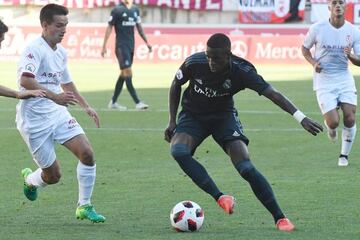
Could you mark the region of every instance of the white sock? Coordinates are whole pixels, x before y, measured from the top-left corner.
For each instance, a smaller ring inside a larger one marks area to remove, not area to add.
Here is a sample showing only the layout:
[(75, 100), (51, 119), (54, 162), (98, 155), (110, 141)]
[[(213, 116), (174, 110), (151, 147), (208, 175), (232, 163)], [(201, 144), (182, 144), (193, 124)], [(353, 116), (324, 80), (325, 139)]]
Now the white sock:
[(37, 187), (43, 187), (47, 186), (47, 183), (44, 182), (41, 176), (42, 172), (42, 170), (43, 169), (39, 168), (37, 170), (27, 176), (25, 181), (26, 181), (27, 184)]
[(342, 132), (342, 141), (341, 154), (346, 156), (349, 155), (353, 142), (355, 138), (356, 132), (356, 123), (353, 127), (349, 128), (348, 128), (344, 126)]
[(93, 188), (95, 183), (96, 173), (96, 165), (92, 166), (89, 166), (85, 165), (79, 161), (77, 167), (77, 176), (79, 187), (79, 196), (78, 205), (81, 206), (86, 204), (90, 204), (90, 200), (92, 195)]

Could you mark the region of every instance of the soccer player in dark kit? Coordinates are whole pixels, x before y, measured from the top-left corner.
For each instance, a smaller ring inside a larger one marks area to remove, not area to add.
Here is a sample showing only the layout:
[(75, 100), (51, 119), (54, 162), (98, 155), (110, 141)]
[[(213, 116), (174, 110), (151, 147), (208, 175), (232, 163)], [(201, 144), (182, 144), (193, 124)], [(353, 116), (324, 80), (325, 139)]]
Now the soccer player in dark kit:
[[(231, 53), (231, 41), (225, 34), (218, 33), (211, 36), (207, 42), (207, 48), (205, 52), (196, 53), (188, 57), (177, 72), (170, 88), (169, 97), (169, 121), (164, 133), (165, 140), (170, 142), (172, 156), (183, 170), (199, 188), (212, 196), (226, 213), (232, 214), (235, 203), (235, 198), (221, 192), (204, 167), (192, 157), (196, 149), (204, 139), (211, 135), (214, 139), (223, 149), (230, 158), (234, 166), (239, 173), (250, 185), (257, 198), (272, 215), (274, 219), (276, 228), (281, 231), (292, 231), (295, 227), (280, 208), (270, 185), (266, 179), (255, 167), (250, 160), (247, 145), (249, 141), (243, 133), (242, 125), (239, 120), (237, 111), (234, 107), (233, 95), (246, 88), (251, 89), (264, 96), (294, 117), (302, 126), (306, 130), (314, 136), (323, 130), (321, 125), (307, 117), (299, 110), (284, 96), (262, 78), (251, 63)], [(176, 122), (177, 111), (180, 102), (181, 86), (189, 81), (189, 84), (183, 94), (181, 103), (182, 109)]]
[(112, 98), (108, 105), (109, 109), (125, 110), (128, 108), (117, 103), (117, 100), (122, 90), (125, 81), (128, 90), (135, 103), (135, 108), (139, 110), (147, 109), (149, 106), (140, 100), (132, 83), (132, 68), (131, 68), (133, 61), (135, 40), (134, 39), (134, 27), (136, 26), (139, 34), (146, 44), (151, 53), (152, 48), (147, 39), (142, 27), (139, 8), (133, 4), (133, 0), (124, 0), (119, 5), (112, 9), (105, 35), (101, 55), (104, 57), (106, 53), (106, 44), (114, 26), (115, 30), (116, 36), (116, 44), (115, 51), (119, 64), (121, 72), (118, 78)]

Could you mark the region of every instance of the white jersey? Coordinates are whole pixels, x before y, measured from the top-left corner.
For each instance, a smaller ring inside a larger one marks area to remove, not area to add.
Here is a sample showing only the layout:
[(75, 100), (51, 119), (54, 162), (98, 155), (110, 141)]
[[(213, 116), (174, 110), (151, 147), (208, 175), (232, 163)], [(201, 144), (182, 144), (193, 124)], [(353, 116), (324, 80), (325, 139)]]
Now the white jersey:
[(348, 68), (348, 59), (344, 52), (344, 48), (350, 45), (353, 49), (355, 55), (360, 55), (360, 31), (350, 23), (346, 21), (342, 27), (337, 29), (330, 24), (329, 19), (313, 24), (310, 28), (305, 38), (303, 45), (305, 48), (310, 49), (315, 45), (314, 59), (320, 63), (323, 70), (319, 73), (314, 72), (313, 84), (314, 90), (326, 88), (331, 88), (338, 85), (347, 84), (355, 89), (355, 84), (354, 79)]
[[(33, 77), (39, 84), (55, 93), (62, 93), (61, 85), (72, 81), (67, 68), (67, 56), (66, 51), (59, 43), (54, 51), (41, 36), (28, 45), (22, 54), (18, 66), (17, 77), (20, 91), (25, 89), (19, 85), (21, 75)], [(31, 98), (24, 100), (20, 100), (17, 106), (16, 122), (18, 128), (29, 133), (36, 133), (52, 127), (64, 111), (67, 111), (66, 107), (57, 104), (53, 101), (47, 98), (41, 98)]]

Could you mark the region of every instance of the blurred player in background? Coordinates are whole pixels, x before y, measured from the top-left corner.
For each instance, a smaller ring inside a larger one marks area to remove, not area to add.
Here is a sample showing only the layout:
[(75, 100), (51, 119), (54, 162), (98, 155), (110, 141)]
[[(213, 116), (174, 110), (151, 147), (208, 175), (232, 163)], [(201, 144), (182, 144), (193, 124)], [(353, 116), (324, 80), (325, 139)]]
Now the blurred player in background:
[(133, 0), (124, 0), (119, 5), (112, 9), (105, 35), (101, 55), (104, 57), (106, 53), (106, 45), (113, 28), (115, 26), (116, 42), (115, 51), (119, 64), (121, 70), (115, 88), (112, 98), (107, 107), (111, 109), (125, 110), (128, 108), (117, 103), (117, 100), (122, 90), (124, 82), (126, 82), (126, 86), (131, 96), (135, 103), (135, 108), (141, 110), (147, 109), (149, 106), (141, 101), (138, 97), (135, 89), (132, 83), (132, 68), (131, 68), (133, 61), (135, 41), (134, 36), (134, 30), (135, 24), (139, 34), (146, 44), (151, 53), (152, 48), (147, 39), (142, 27), (139, 8), (133, 4)]
[(67, 148), (79, 159), (77, 167), (77, 176), (79, 187), (79, 197), (75, 216), (79, 219), (88, 219), (93, 222), (105, 222), (105, 217), (97, 213), (90, 202), (96, 177), (96, 167), (93, 154), (93, 150), (82, 128), (70, 114), (66, 107), (78, 103), (99, 127), (99, 119), (97, 114), (80, 94), (72, 80), (68, 71), (66, 50), (59, 44), (64, 37), (68, 20), (68, 9), (63, 6), (55, 4), (48, 4), (41, 9), (40, 18), (42, 29), (42, 35), (29, 44), (25, 49), (20, 59), (18, 71), (18, 79), (21, 91), (25, 89), (40, 89), (46, 92), (46, 98), (37, 98), (20, 101), (17, 107), (17, 114), (16, 118), (17, 126), (34, 159), (39, 168), (33, 173), (30, 168), (26, 168), (21, 171), (24, 178), (24, 193), (27, 198), (32, 201), (36, 200), (38, 188), (58, 183), (61, 176), (59, 162), (56, 157), (54, 143), (58, 142)]
[[(182, 169), (192, 180), (196, 185), (215, 199), (220, 207), (229, 214), (233, 213), (235, 198), (229, 195), (225, 195), (218, 188), (203, 166), (192, 157), (196, 149), (210, 134), (223, 149), (230, 158), (234, 166), (239, 173), (250, 185), (255, 195), (264, 206), (273, 216), (277, 229), (284, 231), (292, 231), (295, 227), (285, 216), (280, 208), (270, 185), (266, 179), (255, 167), (250, 160), (247, 145), (249, 141), (243, 132), (242, 126), (239, 120), (237, 111), (234, 107), (233, 95), (246, 88), (253, 90), (269, 99), (294, 117), (309, 133), (316, 135), (322, 130), (322, 126), (308, 118), (289, 101), (286, 97), (276, 90), (259, 75), (253, 65), (249, 62), (232, 54), (230, 40), (225, 34), (213, 34), (208, 40), (206, 52), (197, 53), (188, 57), (177, 72), (170, 89), (169, 96), (169, 122), (165, 132), (165, 140), (170, 142), (172, 155)], [(188, 82), (189, 84), (182, 96), (182, 109), (176, 122), (177, 112), (181, 94), (181, 86)]]
[[(45, 92), (42, 90), (32, 90), (20, 91), (16, 91), (0, 85), (0, 96), (3, 96), (13, 98), (24, 99), (32, 97), (43, 97), (45, 96)], [(8, 31), (8, 27), (0, 20), (0, 47), (1, 49), (1, 44), (5, 37), (5, 33)]]
[[(350, 23), (345, 20), (345, 10), (346, 2), (343, 0), (328, 0), (328, 6), (330, 13), (330, 19), (313, 24), (310, 28), (307, 34), (302, 47), (302, 52), (305, 58), (314, 67), (313, 84), (313, 88), (316, 93), (318, 103), (324, 118), (324, 122), (328, 131), (328, 138), (334, 142), (338, 139), (337, 130), (340, 121), (339, 108), (342, 110), (343, 116), (342, 142), (341, 151), (338, 160), (338, 166), (348, 166), (348, 157), (355, 138), (356, 132), (355, 116), (357, 101), (357, 94), (354, 79), (348, 68), (348, 59), (355, 64), (359, 63), (360, 45), (360, 33), (358, 29)], [(315, 45), (315, 52), (313, 57), (310, 49)], [(351, 54), (351, 49), (353, 49), (355, 54)]]

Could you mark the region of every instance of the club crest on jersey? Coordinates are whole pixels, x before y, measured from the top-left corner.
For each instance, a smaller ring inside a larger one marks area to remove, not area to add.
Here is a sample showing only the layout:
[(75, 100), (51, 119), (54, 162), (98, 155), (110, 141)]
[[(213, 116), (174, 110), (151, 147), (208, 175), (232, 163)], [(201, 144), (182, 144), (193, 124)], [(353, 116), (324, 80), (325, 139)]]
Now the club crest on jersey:
[(224, 89), (230, 89), (232, 85), (231, 84), (231, 80), (230, 79), (226, 79), (223, 84), (224, 85), (222, 85)]
[(178, 69), (178, 71), (176, 73), (176, 77), (179, 81), (180, 80), (183, 78), (183, 74), (181, 70), (182, 69)]
[(34, 65), (30, 63), (26, 65), (25, 68), (27, 71), (34, 73), (36, 69)]

